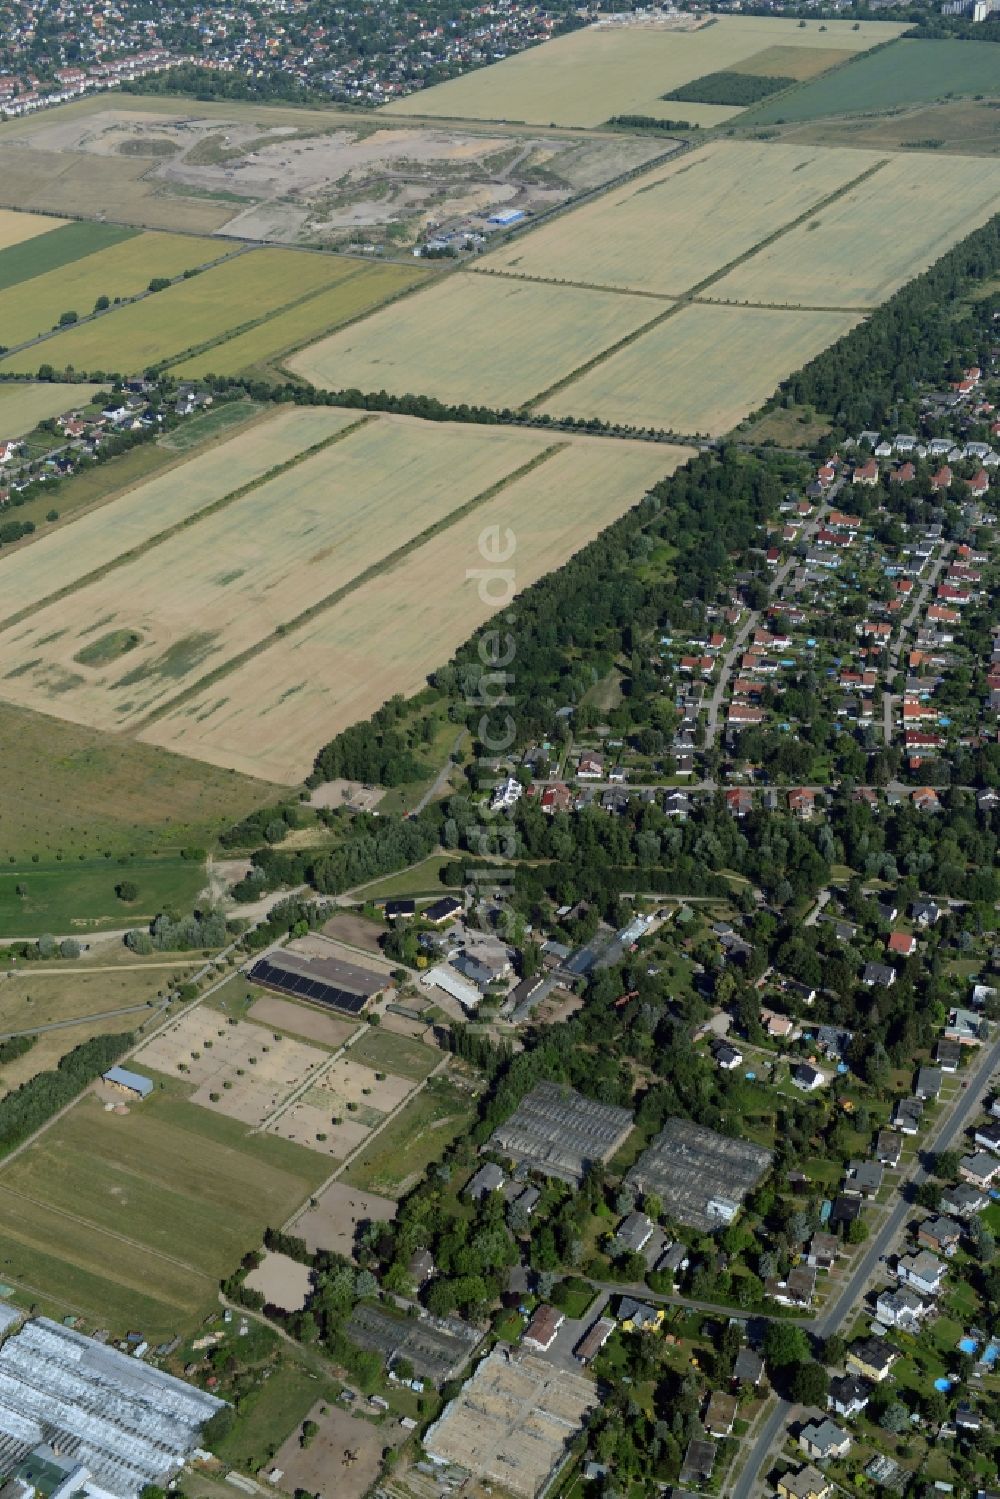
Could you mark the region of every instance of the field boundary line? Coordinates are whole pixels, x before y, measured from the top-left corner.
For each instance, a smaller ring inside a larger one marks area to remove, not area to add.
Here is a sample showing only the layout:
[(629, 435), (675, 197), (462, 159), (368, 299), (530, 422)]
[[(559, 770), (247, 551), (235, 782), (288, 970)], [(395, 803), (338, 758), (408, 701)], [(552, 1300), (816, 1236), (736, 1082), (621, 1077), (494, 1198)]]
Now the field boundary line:
[(51, 1032), (89, 1024), (93, 1022), (146, 1011), (151, 1016), (162, 1012), (168, 1002), (165, 1000), (153, 1005), (144, 1002), (122, 1008), (49, 1023), (41, 1026), (21, 1031), (0, 1033), (0, 1040), (6, 1040), (22, 1036), (39, 1036)]
[(366, 413), (361, 418), (305, 449), (234, 490), (210, 502), (204, 507), (94, 569), (49, 595), (44, 596), (0, 623), (0, 633), (13, 627), (34, 615), (38, 610), (56, 603), (141, 557), (185, 530), (235, 503), (260, 487), (276, 479), (327, 448), (351, 435), (375, 418)]
[(787, 223), (780, 226), (752, 247), (690, 287), (669, 309), (598, 353), (583, 364), (519, 406), (518, 411), (529, 412), (559, 391), (564, 389), (651, 331), (660, 324), (701, 299), (701, 294), (708, 288), (810, 219), (814, 214), (825, 209), (888, 165), (891, 157), (883, 157), (859, 174), (840, 185)]
[[(363, 586), (396, 567), (438, 535), (444, 532), (571, 444), (559, 441), (549, 445), (510, 473), (353, 577), (340, 587), (286, 622), (281, 623), (259, 641), (237, 654), (150, 711), (146, 716), (129, 726), (128, 733), (136, 736), (195, 696), (211, 687), (320, 615), (340, 603)], [(342, 435), (347, 436), (354, 428), (347, 428)]]
[(469, 273), (478, 276), (527, 282), (549, 286), (570, 288), (616, 295), (641, 297), (660, 302), (672, 302), (678, 299), (683, 293), (658, 292), (622, 286), (612, 286), (599, 283), (582, 282), (478, 266), (470, 266)]
[(5, 1194), (63, 1218), (84, 1228), (106, 1236), (129, 1247), (151, 1255), (184, 1271), (217, 1285), (216, 1277), (165, 1252), (144, 1244), (116, 1230), (103, 1227), (71, 1211), (45, 1202), (4, 1183), (0, 1183), (0, 1194)]
[(763, 310), (769, 312), (810, 312), (823, 313), (830, 312), (848, 315), (868, 316), (875, 310), (875, 306), (851, 306), (817, 305), (790, 303), (774, 303), (754, 301), (733, 301), (717, 298), (697, 296), (690, 299), (693, 305), (721, 307), (725, 308)]

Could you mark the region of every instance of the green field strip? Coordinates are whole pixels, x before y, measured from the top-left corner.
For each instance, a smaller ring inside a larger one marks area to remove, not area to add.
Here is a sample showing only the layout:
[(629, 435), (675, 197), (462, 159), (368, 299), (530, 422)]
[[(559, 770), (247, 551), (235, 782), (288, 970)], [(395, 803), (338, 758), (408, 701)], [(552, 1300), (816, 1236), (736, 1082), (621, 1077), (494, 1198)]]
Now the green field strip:
[[(360, 573), (336, 590), (288, 621), (279, 625), (260, 641), (231, 658), (174, 696), (159, 705), (131, 728), (130, 733), (137, 735), (203, 691), (213, 686), (279, 641), (298, 630), (354, 593), (362, 587), (401, 563), (410, 555), (564, 449), (568, 443), (553, 443), (493, 485), (475, 496)], [(355, 428), (348, 428), (342, 435), (347, 435)]]
[(240, 335), (253, 330), (333, 289), (350, 283), (362, 276), (368, 268), (366, 264), (359, 266), (348, 275), (325, 286), (315, 288), (254, 319), (228, 330), (224, 334), (200, 344), (191, 346), (178, 354), (173, 354), (163, 362), (164, 366), (177, 364), (223, 345)]
[(751, 248), (695, 284), (664, 312), (622, 339), (600, 352), (588, 361), (521, 405), (520, 411), (528, 412), (559, 391), (564, 389), (692, 303), (700, 300), (711, 301), (701, 296), (705, 290), (768, 247), (853, 190), (887, 166), (892, 158), (885, 157), (814, 204), (789, 222), (779, 227)]
[(137, 236), (143, 231), (137, 228), (81, 221), (62, 225), (0, 251), (0, 291), (7, 289)]
[[(16, 354), (37, 345), (47, 343), (54, 338), (101, 319), (111, 317), (158, 294), (147, 288), (108, 307), (79, 317), (76, 322), (66, 327), (59, 326), (9, 347), (4, 354)], [(194, 266), (169, 279), (170, 287), (191, 278), (190, 273), (207, 271), (251, 252), (254, 246), (242, 245)]]
[[(37, 600), (0, 623), (0, 633), (31, 617), (38, 609), (59, 601), (144, 555), (194, 524), (228, 507), (258, 488), (292, 470), (308, 459), (349, 436), (375, 418), (365, 415), (238, 488), (211, 502), (203, 508), (151, 537), (140, 545), (133, 547), (53, 593)], [(179, 453), (178, 458), (183, 461), (188, 455)]]

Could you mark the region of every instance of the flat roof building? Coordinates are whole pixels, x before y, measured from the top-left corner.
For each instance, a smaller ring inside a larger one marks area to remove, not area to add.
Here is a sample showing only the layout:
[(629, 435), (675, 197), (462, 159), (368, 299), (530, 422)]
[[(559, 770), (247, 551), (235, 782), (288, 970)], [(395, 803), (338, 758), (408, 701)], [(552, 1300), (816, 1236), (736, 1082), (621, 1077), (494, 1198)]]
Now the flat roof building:
[(552, 1082), (543, 1082), (535, 1087), (521, 1102), (507, 1121), (497, 1127), (489, 1141), (490, 1148), (545, 1175), (579, 1186), (589, 1166), (598, 1162), (606, 1163), (625, 1142), (634, 1124), (630, 1110), (589, 1099), (569, 1088)]
[(151, 1079), (142, 1075), (120, 1066), (114, 1066), (103, 1075), (103, 1081), (108, 1084), (133, 1097), (144, 1099), (154, 1091), (154, 1085)]
[(709, 1231), (734, 1219), (744, 1199), (771, 1166), (771, 1152), (744, 1139), (728, 1137), (684, 1119), (670, 1119), (627, 1174), (626, 1182), (640, 1193), (651, 1192), (658, 1196), (667, 1214), (691, 1226)]
[(388, 975), (334, 958), (308, 956), (282, 949), (257, 960), (249, 971), (250, 979), (263, 987), (352, 1015), (359, 1015), (371, 999), (389, 985)]

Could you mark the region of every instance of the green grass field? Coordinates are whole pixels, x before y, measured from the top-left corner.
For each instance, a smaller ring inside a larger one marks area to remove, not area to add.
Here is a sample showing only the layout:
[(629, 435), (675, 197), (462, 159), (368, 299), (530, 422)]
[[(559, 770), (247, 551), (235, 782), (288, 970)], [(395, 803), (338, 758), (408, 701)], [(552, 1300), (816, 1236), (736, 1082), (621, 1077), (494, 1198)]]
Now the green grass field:
[(214, 407), (198, 415), (187, 418), (181, 426), (160, 439), (160, 446), (176, 453), (186, 453), (202, 443), (229, 433), (231, 428), (244, 424), (265, 409), (259, 404), (243, 399)]
[[(55, 856), (62, 852), (68, 869), (70, 860), (103, 858), (104, 853), (143, 855), (178, 851), (182, 846), (206, 846), (220, 829), (242, 819), (250, 810), (287, 796), (287, 789), (198, 763), (149, 746), (109, 736), (0, 703), (0, 760), (5, 768), (0, 789), (0, 814), (5, 872), (22, 867), (32, 871), (34, 854), (44, 869), (59, 868)], [(109, 884), (121, 877), (108, 865)]]
[(472, 1115), (472, 1107), (467, 1095), (460, 1093), (443, 1078), (434, 1078), (371, 1142), (344, 1173), (343, 1181), (360, 1189), (392, 1197), (400, 1196), (419, 1180), (425, 1170), (468, 1125)]
[(415, 1080), (423, 1080), (442, 1059), (441, 1053), (407, 1037), (377, 1028), (370, 1028), (349, 1051), (350, 1058), (378, 1070)]
[(218, 1455), (226, 1462), (244, 1471), (255, 1471), (256, 1465), (266, 1461), (294, 1429), (299, 1427), (317, 1400), (326, 1399), (332, 1403), (339, 1389), (333, 1380), (324, 1381), (283, 1352), (281, 1361), (258, 1393), (241, 1403), (240, 1419), (218, 1449)]
[(931, 102), (958, 95), (986, 94), (996, 96), (1000, 90), (1000, 43), (951, 40), (901, 40), (870, 55), (860, 55), (848, 65), (755, 109), (739, 123), (749, 125), (812, 120), (827, 115), (857, 114), (872, 111), (882, 113), (898, 107)]
[(406, 870), (365, 885), (359, 891), (366, 901), (388, 898), (429, 895), (440, 895), (450, 888), (441, 884), (440, 873), (443, 868), (454, 861), (453, 855), (433, 855)]
[(248, 1137), (241, 1126), (184, 1102), (170, 1085), (124, 1116), (107, 1113), (99, 1099), (88, 1096), (2, 1172), (0, 1195), (6, 1229), (0, 1232), (0, 1274), (28, 1282), (42, 1294), (118, 1331), (137, 1323), (149, 1337), (193, 1327), (215, 1300), (218, 1280), (233, 1268), (248, 1246), (258, 1243), (267, 1223), (283, 1221), (323, 1179), (327, 1165), (320, 1157), (271, 1137)]
[(0, 292), (50, 271), (57, 270), (77, 260), (136, 237), (140, 231), (134, 228), (89, 222), (74, 222), (54, 228), (36, 237), (0, 251)]
[[(155, 858), (69, 860), (56, 864), (28, 863), (0, 868), (0, 938), (76, 933), (85, 938), (88, 933), (125, 926), (143, 926), (166, 906), (188, 911), (205, 882), (204, 863), (169, 855)], [(140, 894), (134, 903), (124, 903), (115, 895), (115, 885), (124, 878), (135, 883)], [(20, 885), (28, 892), (21, 897), (16, 891)]]

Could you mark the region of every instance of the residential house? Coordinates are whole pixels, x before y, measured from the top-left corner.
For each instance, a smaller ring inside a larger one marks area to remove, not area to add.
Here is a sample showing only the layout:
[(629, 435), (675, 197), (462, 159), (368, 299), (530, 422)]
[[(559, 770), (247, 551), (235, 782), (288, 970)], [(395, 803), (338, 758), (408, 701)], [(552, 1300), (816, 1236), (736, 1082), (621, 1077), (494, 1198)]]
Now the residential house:
[(765, 1280), (765, 1293), (782, 1306), (807, 1307), (811, 1305), (814, 1297), (817, 1275), (817, 1269), (812, 1266), (800, 1264), (792, 1268), (783, 1282), (774, 1277)]
[(917, 1098), (927, 1101), (937, 1099), (941, 1091), (943, 1079), (940, 1069), (928, 1066), (922, 1066), (918, 1072), (915, 1090)]
[(537, 1307), (524, 1331), (522, 1344), (539, 1352), (547, 1352), (551, 1347), (565, 1319), (565, 1314), (548, 1304), (542, 1304)]
[(871, 1387), (866, 1380), (849, 1374), (845, 1374), (830, 1379), (827, 1400), (828, 1407), (841, 1417), (852, 1418), (864, 1411), (871, 1397)]
[(843, 1189), (847, 1194), (868, 1198), (875, 1197), (881, 1188), (884, 1174), (882, 1165), (877, 1161), (864, 1161), (856, 1159), (850, 1161), (846, 1173)]
[(945, 1039), (957, 1041), (963, 1045), (979, 1045), (983, 1037), (983, 1023), (974, 1012), (956, 1006), (949, 1013), (949, 1018), (944, 1030)]
[(919, 1098), (900, 1099), (896, 1104), (892, 1121), (895, 1129), (907, 1136), (915, 1136), (921, 1127), (923, 1111), (923, 1101)]
[(761, 1356), (752, 1349), (744, 1347), (738, 1353), (733, 1368), (733, 1381), (740, 1385), (750, 1385), (758, 1387), (763, 1376), (764, 1365)]
[(615, 1329), (615, 1321), (605, 1316), (597, 1320), (585, 1333), (574, 1349), (574, 1355), (579, 1362), (586, 1366), (600, 1351)]
[(923, 1298), (908, 1286), (904, 1286), (894, 1289), (888, 1289), (881, 1292), (876, 1301), (876, 1315), (884, 1327), (895, 1327), (908, 1332), (917, 1332), (924, 1318), (933, 1310), (933, 1303)]
[(634, 1253), (641, 1253), (655, 1232), (655, 1225), (647, 1215), (638, 1211), (634, 1211), (623, 1218), (618, 1226), (614, 1239), (615, 1247)]
[(617, 1315), (620, 1326), (626, 1331), (659, 1331), (664, 1319), (665, 1312), (663, 1307), (655, 1307), (643, 1302), (623, 1296), (619, 1304)]
[(796, 1473), (787, 1472), (778, 1478), (776, 1487), (780, 1499), (826, 1499), (831, 1490), (831, 1483), (812, 1465), (806, 1465)]
[(807, 1247), (806, 1260), (808, 1264), (819, 1268), (830, 1269), (834, 1266), (843, 1251), (842, 1241), (835, 1235), (823, 1232), (815, 1232)]
[(886, 965), (871, 961), (866, 963), (862, 976), (862, 982), (867, 987), (892, 987), (896, 980), (896, 970)]
[(943, 1073), (954, 1074), (958, 1072), (963, 1054), (962, 1044), (958, 1040), (941, 1039), (936, 1043), (935, 1052), (935, 1061)]
[(743, 1054), (739, 1048), (724, 1040), (720, 1040), (712, 1045), (712, 1052), (715, 1062), (722, 1070), (731, 1071), (736, 1069), (743, 1064)]
[(886, 943), (886, 951), (894, 956), (908, 958), (914, 954), (917, 948), (917, 940), (912, 934), (900, 931), (893, 931), (889, 936)]
[(465, 1189), (465, 1194), (476, 1202), (481, 1202), (493, 1192), (501, 1190), (506, 1180), (506, 1176), (502, 1169), (493, 1163), (487, 1161), (476, 1172), (470, 1180)]
[(816, 793), (808, 787), (798, 787), (788, 791), (788, 803), (789, 811), (802, 820), (812, 820), (815, 810)]
[(911, 1286), (918, 1294), (929, 1296), (938, 1296), (941, 1292), (948, 1267), (936, 1256), (925, 1249), (920, 1249), (914, 1254), (900, 1257), (897, 1262), (896, 1273), (901, 1283)]
[(814, 1091), (825, 1083), (824, 1074), (807, 1062), (796, 1064), (791, 1070), (791, 1080), (794, 1086), (806, 1092)]
[(819, 1461), (844, 1458), (850, 1450), (852, 1444), (850, 1435), (827, 1417), (818, 1422), (811, 1422), (802, 1429), (798, 1439), (799, 1446), (809, 1457)]
[(974, 1183), (964, 1181), (955, 1185), (943, 1187), (939, 1206), (947, 1214), (966, 1220), (980, 1212), (989, 1204), (989, 1198), (987, 1192)]
[(902, 1153), (902, 1137), (898, 1131), (885, 1129), (879, 1131), (876, 1143), (875, 1152), (876, 1158), (881, 1165), (889, 1169), (895, 1169), (899, 1165)]
[(918, 1245), (932, 1252), (949, 1258), (954, 1255), (958, 1247), (962, 1231), (960, 1222), (946, 1215), (938, 1215), (927, 1218), (918, 1225), (916, 1239)]
[(604, 775), (604, 761), (600, 755), (589, 752), (585, 752), (580, 755), (577, 764), (577, 778), (582, 779), (602, 779)]
[(738, 1402), (735, 1396), (728, 1393), (716, 1391), (711, 1394), (705, 1411), (704, 1426), (711, 1436), (719, 1439), (727, 1437), (731, 1434), (738, 1409)]
[(959, 1164), (959, 1173), (962, 1179), (971, 1185), (987, 1191), (991, 1188), (996, 1177), (1000, 1170), (1000, 1161), (994, 1156), (980, 1150), (974, 1154), (963, 1156)]
[(996, 1153), (1000, 1153), (1000, 1120), (993, 1119), (977, 1126), (974, 1132), (974, 1143), (986, 1150)]
[(851, 1346), (847, 1353), (845, 1362), (848, 1370), (876, 1384), (881, 1383), (889, 1376), (892, 1366), (899, 1356), (898, 1350), (883, 1340), (875, 1337), (869, 1337)]
[(915, 924), (923, 929), (936, 925), (942, 913), (940, 907), (932, 900), (916, 900), (911, 907), (911, 915)]

